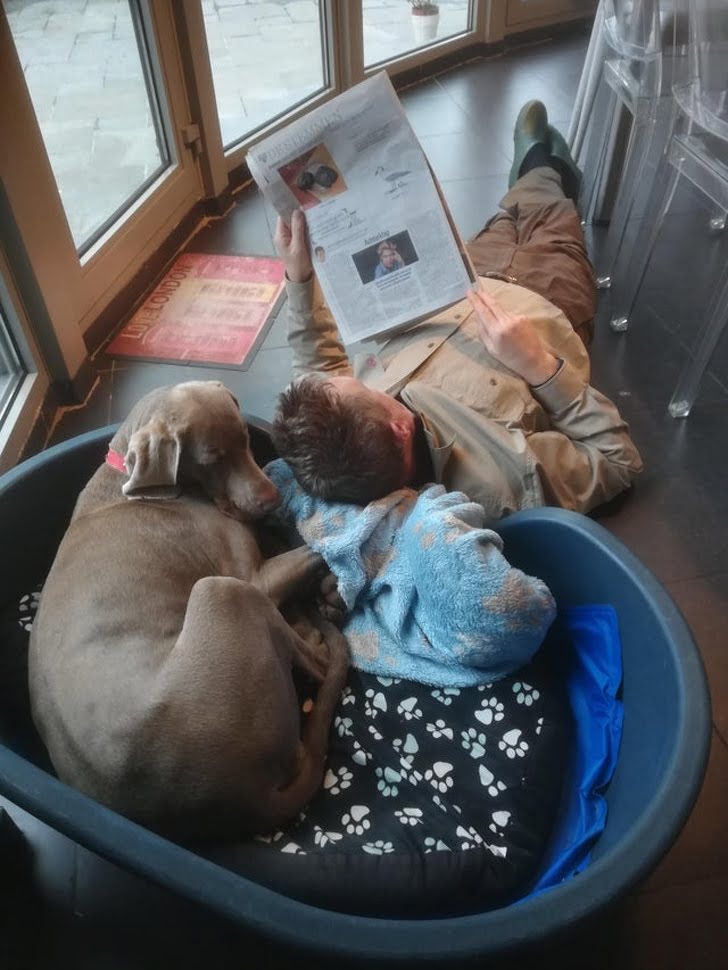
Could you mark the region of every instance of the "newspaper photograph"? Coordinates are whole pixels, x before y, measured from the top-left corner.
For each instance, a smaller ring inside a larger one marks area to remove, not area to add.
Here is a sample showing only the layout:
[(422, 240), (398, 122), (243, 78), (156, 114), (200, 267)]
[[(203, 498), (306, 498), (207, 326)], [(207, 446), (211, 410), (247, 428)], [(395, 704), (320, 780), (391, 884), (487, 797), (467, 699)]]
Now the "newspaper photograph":
[(345, 343), (352, 343), (407, 327), (461, 300), (478, 279), (426, 158), (386, 73), (381, 72), (323, 105), (251, 149), (247, 156), (248, 167), (260, 190), (287, 224), (296, 207), (304, 211), (313, 264), (322, 290)]

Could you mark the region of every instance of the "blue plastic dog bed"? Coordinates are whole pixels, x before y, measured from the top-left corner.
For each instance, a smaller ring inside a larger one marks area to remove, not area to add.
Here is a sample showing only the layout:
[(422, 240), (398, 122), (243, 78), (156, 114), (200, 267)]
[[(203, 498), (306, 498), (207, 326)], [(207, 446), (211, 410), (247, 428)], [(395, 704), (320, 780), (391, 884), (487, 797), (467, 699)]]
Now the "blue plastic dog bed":
[[(647, 874), (672, 844), (691, 810), (704, 775), (710, 736), (710, 705), (703, 669), (691, 635), (677, 609), (657, 581), (621, 544), (591, 520), (559, 510), (547, 509), (518, 513), (499, 524), (507, 558), (516, 566), (546, 579), (561, 609), (608, 602), (615, 611), (622, 643), (624, 723), (616, 770), (606, 795), (607, 825), (592, 852), (591, 864), (580, 875), (504, 908), (442, 919), (390, 919), (348, 915), (312, 906), (275, 892), (144, 830), (64, 785), (44, 769), (43, 752), (6, 733), (0, 740), (0, 794), (87, 848), (271, 938), (340, 958), (450, 960), (495, 954), (544, 939), (595, 913)], [(105, 428), (53, 448), (0, 478), (0, 571), (4, 604), (37, 586), (45, 576), (72, 511), (75, 498), (103, 457), (114, 428)], [(266, 431), (252, 429), (253, 446), (261, 464), (272, 456)], [(541, 874), (552, 881), (560, 879), (559, 871)]]

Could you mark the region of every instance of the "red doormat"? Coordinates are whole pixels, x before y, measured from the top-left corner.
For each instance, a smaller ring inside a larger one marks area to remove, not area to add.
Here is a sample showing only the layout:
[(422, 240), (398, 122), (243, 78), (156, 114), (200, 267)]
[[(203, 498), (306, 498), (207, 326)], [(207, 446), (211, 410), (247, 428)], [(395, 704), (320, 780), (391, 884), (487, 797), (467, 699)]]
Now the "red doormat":
[(161, 282), (107, 347), (107, 353), (111, 355), (196, 364), (214, 364), (247, 369), (275, 316), (273, 312), (284, 287), (284, 266), (279, 260), (265, 257), (226, 256), (186, 253), (180, 256)]

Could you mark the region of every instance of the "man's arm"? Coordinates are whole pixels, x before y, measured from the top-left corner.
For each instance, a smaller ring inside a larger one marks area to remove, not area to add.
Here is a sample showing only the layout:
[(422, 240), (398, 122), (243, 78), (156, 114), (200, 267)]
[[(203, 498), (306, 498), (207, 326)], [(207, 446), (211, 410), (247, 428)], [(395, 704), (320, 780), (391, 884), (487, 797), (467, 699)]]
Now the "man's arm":
[(300, 210), (295, 210), (289, 228), (279, 216), (275, 236), (276, 249), (285, 266), (288, 322), (288, 342), (293, 352), (293, 372), (295, 378), (316, 370), (331, 375), (350, 375), (352, 370), (332, 316), (320, 297), (318, 287), (314, 287), (313, 272), (306, 236), (305, 218)]
[(623, 491), (643, 468), (641, 458), (616, 407), (603, 395), (585, 382), (568, 362), (559, 360), (544, 347), (536, 330), (526, 318), (510, 313), (484, 292), (468, 295), (479, 320), (481, 338), (491, 354), (528, 382), (533, 394), (551, 418), (552, 430), (532, 433), (528, 439), (529, 447), (536, 459), (538, 471), (547, 502), (585, 513)]
[(601, 393), (584, 382), (568, 362), (563, 362), (554, 377), (531, 391), (551, 418), (552, 430), (533, 433), (528, 440), (530, 449), (536, 457), (538, 471), (546, 499), (551, 504), (581, 512), (587, 512), (624, 491), (642, 470), (641, 458), (615, 405)]

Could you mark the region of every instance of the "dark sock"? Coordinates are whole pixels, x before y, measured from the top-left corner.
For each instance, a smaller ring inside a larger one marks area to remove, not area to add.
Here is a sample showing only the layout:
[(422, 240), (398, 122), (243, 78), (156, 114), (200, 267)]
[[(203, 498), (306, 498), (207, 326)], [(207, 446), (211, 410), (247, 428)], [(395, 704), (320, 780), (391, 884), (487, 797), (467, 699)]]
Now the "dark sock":
[(545, 143), (538, 142), (531, 147), (524, 158), (519, 170), (519, 178), (526, 174), (533, 169), (540, 167), (550, 167), (555, 170), (560, 174), (562, 173), (555, 167), (553, 158), (551, 157), (549, 147)]
[(551, 167), (557, 171), (560, 176), (565, 196), (576, 203), (579, 192), (579, 183), (575, 174), (572, 170), (561, 158), (555, 157), (551, 157), (550, 161)]
[(565, 196), (575, 201), (578, 195), (579, 185), (574, 173), (562, 159), (551, 155), (548, 146), (540, 142), (533, 145), (526, 155), (519, 169), (519, 179), (533, 169), (540, 167), (549, 167), (557, 173), (560, 177)]

